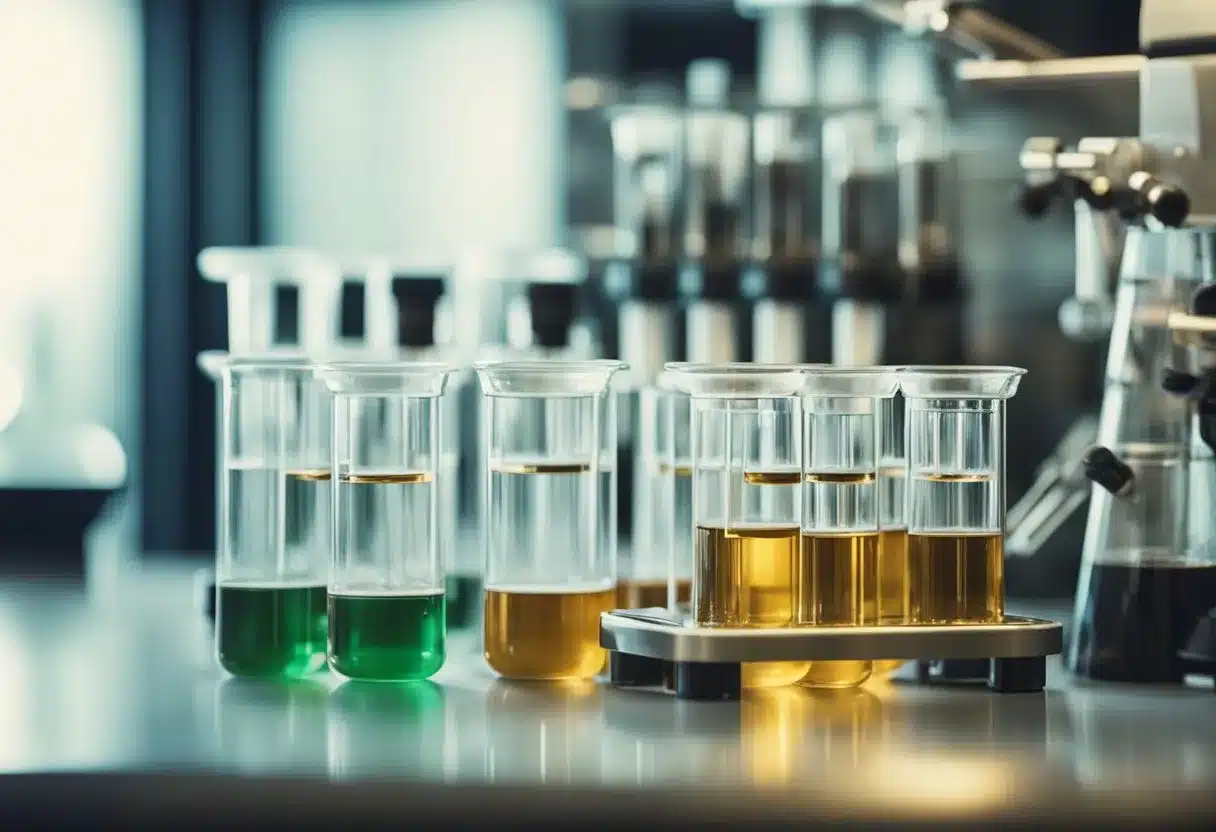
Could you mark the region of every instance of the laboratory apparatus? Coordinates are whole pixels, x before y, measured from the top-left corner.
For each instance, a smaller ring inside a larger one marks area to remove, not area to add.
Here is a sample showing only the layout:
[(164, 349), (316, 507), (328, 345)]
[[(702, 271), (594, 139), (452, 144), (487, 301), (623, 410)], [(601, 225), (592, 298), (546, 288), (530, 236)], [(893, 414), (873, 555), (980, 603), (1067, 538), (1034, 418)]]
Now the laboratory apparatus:
[(326, 622), (326, 581), (331, 535), (330, 421), (328, 395), (314, 377), (308, 358), (300, 356), (229, 356), (222, 364), (223, 410), (222, 478), (216, 572), (217, 586), (216, 654), (221, 668), (236, 676), (267, 677), (306, 675), (324, 666)]
[(684, 225), (680, 290), (685, 301), (686, 359), (691, 362), (718, 363), (737, 361), (742, 357), (737, 304), (747, 257), (748, 220), (749, 120), (743, 113), (730, 109), (730, 68), (723, 60), (701, 60), (690, 63), (687, 72), (687, 109), (685, 121)]
[(799, 106), (765, 106), (752, 117), (752, 216), (751, 263), (743, 288), (752, 301), (752, 360), (762, 363), (794, 363), (806, 360), (814, 331), (825, 327), (807, 327), (817, 289), (821, 198), (819, 146), (822, 127), (818, 113), (807, 104)]
[(4, 287), (0, 313), (0, 549), (10, 559), (20, 559), (22, 568), (79, 574), (87, 567), (87, 532), (113, 495), (127, 484), (127, 454), (115, 434), (103, 425), (81, 418), (75, 411), (79, 393), (63, 372), (61, 346), (73, 343), (62, 331), (56, 333), (56, 316), (66, 303), (76, 303), (76, 297), (47, 294), (35, 275), (23, 273), (24, 265), (9, 266), (15, 280)]
[(627, 543), (634, 534), (633, 496), (648, 473), (632, 467), (637, 452), (636, 433), (640, 428), (639, 391), (655, 382), (665, 363), (676, 358), (678, 324), (680, 224), (679, 205), (682, 175), (683, 111), (669, 102), (641, 102), (612, 108), (609, 113), (614, 159), (614, 233), (613, 256), (605, 265), (603, 278), (605, 294), (617, 304), (617, 356), (630, 367), (616, 377), (620, 388), (618, 471), (619, 533)]
[(899, 369), (899, 385), (906, 404), (908, 466), (906, 488), (909, 576), (909, 620), (919, 624), (995, 623), (1004, 620), (1003, 545), (1005, 513), (1005, 470), (1006, 400), (1015, 394), (1024, 369), (1011, 367), (915, 367)]
[[(879, 563), (879, 619), (882, 624), (899, 624), (910, 621), (908, 538), (906, 514), (906, 487), (907, 465), (905, 425), (905, 402), (899, 391), (878, 401), (878, 467)], [(890, 675), (905, 663), (901, 660), (882, 660), (874, 662), (874, 673), (878, 676)]]
[(691, 405), (690, 398), (676, 388), (669, 373), (662, 373), (654, 384), (640, 390), (640, 414), (633, 494), (635, 525), (629, 556), (621, 558), (617, 602), (619, 608), (666, 607), (671, 610), (690, 601), (692, 572), (692, 468), (690, 435)]
[(382, 681), (406, 681), (430, 678), (443, 664), (446, 656), (444, 572), (439, 543), (443, 526), (440, 484), (445, 471), (440, 469), (441, 427), (439, 405), (451, 368), (445, 364), (401, 361), (343, 362), (324, 364), (316, 371), (331, 392), (334, 433), (332, 471), (335, 484), (333, 554), (328, 587), (329, 634), (328, 653), (330, 667), (345, 678)]
[(227, 284), (228, 351), (235, 355), (260, 354), (275, 350), (292, 349), (313, 353), (326, 349), (335, 341), (335, 294), (340, 291), (340, 272), (336, 266), (317, 253), (301, 249), (277, 247), (212, 247), (201, 250), (196, 265), (204, 279)]
[[(439, 496), (438, 519), (438, 543), (445, 572), (445, 611), (448, 629), (469, 627), (476, 621), (481, 605), (481, 559), (475, 543), (475, 525), (479, 511), (474, 499), (479, 492), (475, 485), (480, 481), (473, 469), (476, 429), (465, 412), (476, 397), (471, 371), (463, 368), (451, 371), (439, 403), (439, 416), (441, 423), (437, 487)], [(438, 268), (424, 269), (394, 268), (391, 273), (391, 293), (395, 310), (393, 329), (398, 359), (406, 361), (455, 363), (453, 349), (437, 343), (437, 308), (447, 292), (447, 274)], [(467, 445), (470, 449), (468, 464), (462, 466), (462, 451)]]
[[(1216, 191), (1210, 133), (1214, 103), (1209, 91), (1216, 79), (1209, 43), (1216, 32), (1216, 9), (1179, 0), (1145, 0), (1140, 9), (1140, 45), (1144, 60), (1139, 63), (1140, 136), (1136, 137), (1087, 137), (1068, 149), (1056, 138), (1030, 138), (1021, 153), (1030, 198), (1044, 201), (1059, 193), (1080, 196), (1095, 210), (1112, 211), (1135, 227), (1127, 233), (1106, 372), (1107, 379), (1095, 448), (1085, 453), (1086, 472), (1094, 482), (1074, 612), (1074, 635), (1067, 659), (1069, 668), (1080, 675), (1136, 681), (1179, 681), (1185, 671), (1177, 653), (1186, 646), (1188, 608), (1212, 605), (1210, 593), (1202, 590), (1208, 561), (1202, 553), (1211, 506), (1204, 502), (1209, 491), (1206, 443), (1194, 436), (1185, 400), (1202, 402), (1203, 392), (1174, 371), (1196, 375), (1169, 331), (1171, 317), (1182, 314), (1197, 283), (1211, 279), (1210, 234), (1216, 212)], [(1178, 332), (1185, 340), (1189, 323), (1183, 319)], [(1202, 602), (1190, 593), (1210, 596)]]
[[(794, 626), (851, 626), (907, 623), (900, 596), (889, 600), (881, 590), (887, 581), (880, 558), (880, 518), (879, 451), (882, 425), (882, 405), (895, 395), (897, 383), (895, 370), (888, 368), (808, 368), (802, 404), (803, 436), (803, 475), (800, 550), (795, 568)], [(843, 688), (861, 685), (873, 674), (872, 661), (813, 662), (800, 684), (810, 687)]]
[[(719, 628), (781, 628), (790, 626), (795, 617), (795, 585), (801, 541), (802, 479), (801, 371), (793, 365), (671, 363), (672, 384), (692, 398), (692, 479), (693, 547), (692, 616), (697, 626)], [(810, 669), (806, 662), (776, 663), (757, 662), (744, 666), (742, 684), (748, 688), (797, 683)]]
[[(1166, 242), (1164, 267), (1154, 270), (1155, 280), (1140, 286), (1164, 292), (1153, 310), (1142, 302), (1137, 311), (1153, 320), (1129, 328), (1129, 341), (1157, 348), (1145, 353), (1161, 363), (1149, 377), (1160, 389), (1144, 389), (1150, 396), (1132, 414), (1122, 413), (1115, 428), (1113, 413), (1102, 426), (1119, 440), (1090, 448), (1081, 459), (1095, 486), (1076, 602), (1077, 629), (1068, 654), (1069, 665), (1079, 674), (1100, 679), (1139, 682), (1180, 682), (1186, 671), (1180, 654), (1203, 618), (1216, 603), (1216, 560), (1207, 545), (1212, 538), (1212, 455), (1205, 438), (1206, 380), (1211, 362), (1203, 331), (1211, 290), (1204, 284), (1214, 278), (1211, 231), (1174, 231), (1154, 234), (1145, 242)], [(1125, 353), (1119, 367), (1125, 372), (1132, 367)], [(1195, 402), (1193, 418), (1187, 401)]]
[(899, 260), (898, 185), (891, 127), (873, 109), (854, 109), (828, 115), (823, 124), (822, 228), (821, 287), (832, 299), (832, 361), (837, 364), (858, 366), (878, 364), (885, 337), (885, 305), (900, 297), (902, 272)]
[(615, 397), (610, 394), (612, 376), (625, 366), (619, 361), (490, 361), (474, 363), (483, 394), (482, 427), (486, 458), (486, 500), (483, 533), (485, 584), (483, 640), (485, 657), (491, 668), (504, 677), (519, 679), (576, 679), (593, 677), (603, 669), (607, 655), (599, 643), (599, 615), (613, 608), (616, 595), (616, 452)]

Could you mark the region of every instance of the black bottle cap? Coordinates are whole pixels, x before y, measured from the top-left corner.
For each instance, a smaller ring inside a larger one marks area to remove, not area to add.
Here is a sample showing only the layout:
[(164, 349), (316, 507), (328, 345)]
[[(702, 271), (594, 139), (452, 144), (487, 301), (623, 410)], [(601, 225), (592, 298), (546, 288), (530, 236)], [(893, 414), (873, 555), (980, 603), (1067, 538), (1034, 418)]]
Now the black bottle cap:
[(1216, 316), (1216, 284), (1207, 284), (1196, 289), (1191, 298), (1190, 305), (1191, 314), (1198, 316)]
[(1112, 494), (1118, 496), (1126, 496), (1131, 493), (1134, 481), (1134, 473), (1130, 467), (1116, 456), (1110, 449), (1102, 446), (1092, 446), (1084, 454), (1081, 461), (1086, 477)]
[(1180, 189), (1170, 185), (1160, 184), (1148, 190), (1145, 195), (1145, 199), (1149, 213), (1162, 225), (1169, 228), (1177, 228), (1183, 225), (1190, 212), (1190, 203), (1188, 195)]
[(396, 339), (398, 347), (429, 347), (435, 344), (434, 328), (437, 304), (446, 291), (446, 280), (441, 276), (406, 274), (394, 274), (391, 285), (397, 308), (397, 330)]
[(1198, 393), (1202, 385), (1202, 379), (1190, 373), (1169, 368), (1165, 368), (1162, 374), (1161, 385), (1163, 390), (1169, 394), (1181, 396), (1190, 396)]
[(545, 348), (561, 348), (569, 345), (571, 330), (577, 313), (578, 293), (578, 284), (562, 282), (533, 282), (527, 286), (532, 331), (535, 344)]

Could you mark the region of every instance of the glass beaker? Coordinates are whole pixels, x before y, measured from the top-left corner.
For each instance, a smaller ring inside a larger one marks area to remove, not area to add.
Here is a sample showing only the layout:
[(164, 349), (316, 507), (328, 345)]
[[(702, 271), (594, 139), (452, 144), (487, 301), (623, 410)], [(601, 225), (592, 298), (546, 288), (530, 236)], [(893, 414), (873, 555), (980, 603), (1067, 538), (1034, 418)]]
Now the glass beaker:
[[(794, 618), (794, 579), (800, 547), (802, 496), (802, 437), (800, 396), (804, 382), (801, 368), (791, 365), (669, 363), (673, 384), (692, 398), (692, 510), (694, 521), (692, 612), (698, 627), (789, 627)], [(796, 683), (809, 670), (808, 662), (762, 662), (743, 665), (743, 686), (765, 687)]]
[[(906, 493), (907, 459), (905, 439), (905, 400), (898, 390), (894, 395), (879, 401), (878, 495), (879, 501), (879, 600), (878, 621), (879, 625), (897, 625), (910, 622), (909, 595), (908, 533), (906, 514)], [(906, 660), (878, 660), (874, 662), (874, 674), (889, 675), (902, 667)]]
[[(880, 489), (878, 480), (881, 403), (894, 395), (898, 380), (891, 368), (820, 368), (807, 370), (803, 404), (803, 499), (800, 554), (796, 573), (794, 619), (796, 625), (858, 626), (879, 624), (880, 596), (879, 523)], [(872, 661), (814, 662), (800, 683), (810, 687), (838, 688), (862, 685), (872, 674)]]
[(340, 271), (318, 254), (310, 251), (284, 247), (208, 247), (199, 252), (197, 266), (204, 279), (227, 284), (228, 349), (231, 354), (258, 355), (278, 349), (294, 349), (312, 353), (327, 349), (335, 342), (333, 314), (340, 290)]
[(304, 675), (324, 666), (326, 627), (326, 577), (331, 536), (330, 429), (328, 394), (314, 377), (308, 360), (301, 356), (231, 356), (222, 364), (223, 426), (220, 538), (217, 550), (217, 658), (222, 668), (236, 676), (267, 677)]
[(901, 368), (897, 374), (906, 405), (907, 439), (907, 500), (910, 622), (915, 623), (990, 623), (1004, 620), (1003, 544), (1005, 513), (1005, 402), (1015, 394), (1024, 369), (1012, 367), (925, 367)]
[(485, 555), (484, 654), (489, 666), (504, 677), (520, 679), (575, 679), (596, 676), (606, 663), (606, 653), (599, 643), (600, 614), (613, 609), (616, 594), (615, 507), (616, 432), (610, 378), (625, 365), (615, 360), (589, 361), (487, 361), (474, 363), (483, 394), (482, 422), (487, 478), (483, 546)]
[(690, 434), (691, 402), (688, 396), (675, 388), (670, 373), (661, 373), (655, 383), (639, 391), (639, 429), (632, 491), (634, 526), (629, 558), (621, 564), (622, 575), (618, 585), (617, 606), (626, 609), (665, 607), (674, 611), (677, 605), (691, 600), (692, 557), (692, 468)]
[(336, 485), (333, 559), (329, 582), (329, 665), (338, 674), (354, 679), (403, 681), (429, 678), (443, 665), (446, 654), (444, 571), (439, 542), (442, 527), (440, 489), (440, 449), (442, 444), (439, 405), (451, 369), (445, 364), (398, 361), (344, 361), (322, 365), (317, 372), (333, 394), (334, 435), (332, 465)]

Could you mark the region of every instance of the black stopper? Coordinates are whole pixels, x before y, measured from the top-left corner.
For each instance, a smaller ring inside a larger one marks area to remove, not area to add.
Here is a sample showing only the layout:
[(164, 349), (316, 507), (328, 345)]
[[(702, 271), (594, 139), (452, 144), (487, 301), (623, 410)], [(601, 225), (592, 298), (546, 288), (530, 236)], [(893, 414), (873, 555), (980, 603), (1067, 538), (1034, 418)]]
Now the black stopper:
[(1134, 473), (1130, 467), (1116, 456), (1110, 449), (1102, 446), (1092, 446), (1084, 454), (1081, 461), (1086, 477), (1112, 494), (1118, 496), (1125, 496), (1131, 492), (1134, 480)]
[(1190, 301), (1190, 313), (1197, 316), (1216, 316), (1216, 284), (1207, 284), (1195, 290)]
[(1156, 183), (1145, 191), (1144, 196), (1147, 212), (1152, 216), (1162, 225), (1169, 228), (1177, 228), (1182, 226), (1189, 215), (1190, 209), (1190, 204), (1188, 195), (1178, 187), (1162, 183)]
[(356, 276), (352, 276), (343, 280), (340, 291), (339, 302), (339, 338), (364, 338), (366, 334), (365, 305), (366, 301), (366, 284), (362, 279)]
[(535, 344), (545, 348), (561, 348), (569, 345), (571, 329), (577, 314), (578, 294), (578, 285), (574, 283), (556, 282), (535, 282), (529, 284), (527, 290), (530, 310), (531, 326)]
[(1193, 396), (1199, 393), (1203, 386), (1201, 378), (1184, 371), (1167, 368), (1163, 371), (1161, 382), (1162, 389), (1167, 393), (1178, 396)]
[(1016, 200), (1018, 209), (1026, 216), (1031, 219), (1037, 219), (1043, 216), (1049, 209), (1053, 198), (1057, 190), (1055, 181), (1041, 184), (1025, 184), (1021, 186)]
[(395, 275), (392, 280), (392, 290), (397, 306), (397, 346), (417, 348), (434, 346), (435, 342), (434, 328), (437, 304), (447, 288), (444, 277), (425, 275)]

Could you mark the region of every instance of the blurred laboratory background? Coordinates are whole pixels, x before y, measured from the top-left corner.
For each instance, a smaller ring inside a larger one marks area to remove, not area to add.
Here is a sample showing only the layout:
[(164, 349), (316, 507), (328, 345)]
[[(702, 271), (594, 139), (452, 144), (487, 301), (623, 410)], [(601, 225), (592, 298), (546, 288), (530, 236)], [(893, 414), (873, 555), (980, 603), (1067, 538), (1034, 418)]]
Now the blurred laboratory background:
[[(200, 278), (195, 257), (207, 246), (301, 246), (339, 259), (373, 254), (448, 265), (473, 289), (450, 292), (436, 337), (453, 341), (468, 323), (482, 348), (550, 345), (529, 304), (550, 296), (492, 288), (531, 277), (519, 264), (558, 249), (579, 287), (575, 314), (586, 351), (626, 359), (636, 337), (629, 299), (671, 302), (667, 358), (1009, 364), (1030, 370), (1009, 415), (1010, 594), (1065, 598), (1074, 593), (1088, 484), (1072, 470), (1099, 404), (1109, 321), (1076, 296), (1081, 257), (1108, 290), (1121, 249), (1066, 203), (1047, 211), (1024, 191), (1018, 152), (1027, 136), (1136, 135), (1137, 71), (1113, 62), (1069, 74), (1067, 58), (1137, 55), (1137, 0), (997, 1), (973, 4), (977, 18), (900, 19), (904, 4), (748, 0), (9, 0), (0, 3), (0, 509), (0, 554), (53, 543), (68, 561), (103, 539), (118, 552), (214, 554), (215, 385), (195, 364), (199, 353), (229, 345), (226, 287)], [(705, 250), (700, 272), (661, 286), (644, 257), (678, 258), (720, 237), (744, 240), (739, 259), (762, 264), (802, 229), (814, 267), (783, 276), (777, 266), (721, 280)], [(748, 118), (738, 154), (722, 132), (702, 147), (690, 125), (680, 164), (641, 172), (640, 158), (662, 158), (664, 124), (686, 110)], [(808, 179), (794, 176), (796, 218), (777, 216), (797, 113), (810, 112)], [(1007, 58), (1046, 58), (1066, 71), (1024, 77), (990, 70)], [(653, 194), (668, 202), (670, 224), (650, 216)]]

